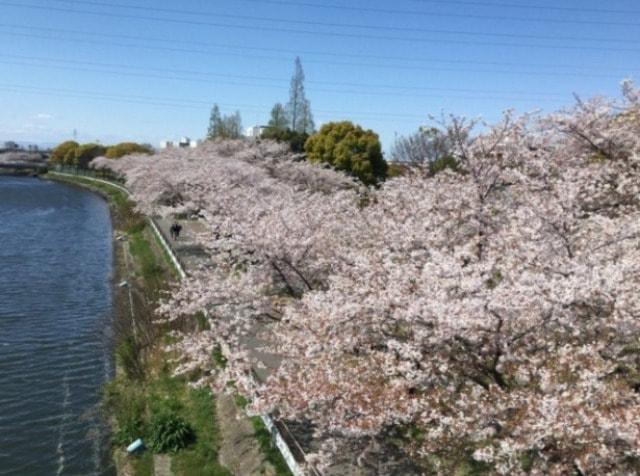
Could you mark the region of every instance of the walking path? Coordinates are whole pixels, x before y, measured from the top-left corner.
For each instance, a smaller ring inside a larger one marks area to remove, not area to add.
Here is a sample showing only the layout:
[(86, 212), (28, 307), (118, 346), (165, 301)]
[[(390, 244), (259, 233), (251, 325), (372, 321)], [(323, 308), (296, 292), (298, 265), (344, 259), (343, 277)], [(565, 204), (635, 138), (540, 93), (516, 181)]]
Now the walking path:
[(154, 465), (154, 476), (175, 476), (171, 469), (171, 456), (162, 454), (160, 455), (154, 455), (153, 459)]
[[(231, 397), (221, 396), (216, 401), (219, 422), (223, 438), (223, 446), (220, 450), (221, 463), (240, 476), (266, 475), (274, 474), (273, 468), (266, 464), (253, 439), (254, 431), (246, 417), (240, 413)], [(174, 220), (156, 219), (149, 220), (152, 227), (160, 236), (161, 245), (165, 248), (174, 262), (182, 279), (191, 270), (207, 264), (208, 253), (205, 248), (198, 244), (197, 235), (206, 228), (202, 222), (195, 220), (177, 220), (182, 227), (178, 240), (171, 240), (170, 228)], [(321, 473), (313, 468), (302, 470), (305, 465), (305, 454), (318, 450), (321, 443), (312, 437), (311, 430), (307, 424), (294, 422), (274, 421), (268, 416), (262, 416), (263, 421), (273, 436), (274, 442), (279, 449), (294, 476), (320, 476)], [(332, 466), (323, 475), (328, 476), (361, 476), (373, 474), (400, 474), (408, 476), (421, 474), (409, 465), (399, 473), (395, 470), (388, 471), (393, 462), (379, 454), (381, 461), (373, 462), (367, 470), (359, 466), (354, 455), (344, 454), (341, 462)], [(261, 362), (263, 368), (255, 368), (257, 379), (263, 380), (278, 367), (279, 359), (277, 355), (263, 352), (258, 349), (266, 343), (257, 337), (268, 323), (256, 323), (247, 343), (250, 354)], [(87, 177), (82, 178), (114, 186), (128, 194), (127, 190), (120, 185), (104, 180)], [(160, 459), (158, 476), (172, 476), (170, 472), (163, 472), (166, 465)], [(378, 470), (372, 470), (371, 466), (377, 466)]]
[[(306, 454), (318, 450), (321, 443), (312, 437), (310, 428), (306, 425), (293, 422), (275, 421), (263, 417), (267, 427), (276, 435), (276, 443), (285, 457), (294, 475), (303, 475), (320, 476), (319, 472), (311, 467), (306, 473), (300, 468), (304, 467)], [(196, 220), (176, 220), (156, 219), (158, 228), (172, 248), (178, 260), (186, 271), (203, 265), (208, 256), (206, 250), (198, 244), (197, 235), (204, 230), (204, 224)], [(259, 361), (262, 365), (254, 367), (254, 372), (258, 380), (263, 381), (279, 367), (280, 357), (275, 354), (265, 352), (261, 350), (267, 343), (260, 336), (269, 323), (256, 321), (249, 335), (245, 337), (245, 342), (251, 358)], [(366, 474), (354, 463), (342, 463), (331, 468), (326, 472), (326, 476), (359, 476)], [(170, 237), (170, 227), (176, 221), (183, 227), (178, 239), (173, 241)], [(251, 474), (246, 472), (240, 472), (236, 474)], [(227, 407), (223, 404), (223, 414)]]

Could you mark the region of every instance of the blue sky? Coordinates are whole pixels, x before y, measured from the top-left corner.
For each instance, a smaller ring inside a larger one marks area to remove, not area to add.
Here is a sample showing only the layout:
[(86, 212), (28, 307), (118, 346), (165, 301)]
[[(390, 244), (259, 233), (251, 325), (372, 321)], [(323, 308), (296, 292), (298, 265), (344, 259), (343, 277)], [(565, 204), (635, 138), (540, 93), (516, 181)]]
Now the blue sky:
[(379, 133), (387, 151), (396, 135), (409, 134), (443, 112), (496, 120), (504, 109), (551, 111), (571, 104), (573, 92), (585, 97), (598, 94), (617, 95), (622, 78), (638, 78), (640, 71), (640, 5), (634, 0), (521, 0), (353, 0), (182, 0), (0, 0), (0, 139), (54, 144), (72, 137), (75, 128), (79, 141), (99, 140), (104, 143), (131, 140), (153, 143), (186, 135), (196, 139), (205, 136), (211, 105), (217, 101), (224, 114), (240, 110), (245, 127), (266, 122), (274, 102), (286, 102), (295, 57), (300, 55), (307, 78), (306, 88), (317, 124), (334, 120), (352, 120)]

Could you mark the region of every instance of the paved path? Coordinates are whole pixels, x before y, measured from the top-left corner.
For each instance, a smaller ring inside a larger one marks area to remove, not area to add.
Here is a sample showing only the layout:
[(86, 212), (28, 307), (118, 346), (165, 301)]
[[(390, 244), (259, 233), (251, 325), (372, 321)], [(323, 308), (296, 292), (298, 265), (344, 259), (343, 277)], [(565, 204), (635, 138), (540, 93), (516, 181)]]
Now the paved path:
[(235, 475), (254, 475), (275, 476), (276, 472), (272, 465), (266, 460), (265, 456), (258, 446), (254, 437), (255, 431), (251, 422), (237, 406), (232, 395), (222, 394), (216, 397), (216, 414), (223, 442), (219, 451), (219, 462)]
[(157, 225), (159, 230), (178, 258), (183, 267), (187, 272), (191, 269), (194, 269), (206, 262), (207, 254), (206, 250), (197, 242), (196, 234), (205, 230), (203, 223), (195, 220), (180, 220), (179, 222), (182, 228), (179, 238), (177, 240), (171, 239), (170, 228), (175, 220), (161, 219), (154, 219)]
[(175, 476), (171, 469), (171, 459), (169, 455), (154, 455), (153, 459), (154, 465), (154, 476)]
[[(202, 222), (195, 220), (177, 220), (182, 227), (179, 238), (175, 240), (171, 239), (169, 230), (174, 220), (156, 219), (156, 224), (187, 273), (193, 269), (206, 263), (208, 256), (207, 252), (197, 241), (197, 234), (203, 231), (205, 226)], [(268, 343), (258, 336), (269, 324), (265, 322), (256, 322), (245, 341), (250, 353), (251, 357), (261, 362), (262, 366), (253, 369), (260, 381), (264, 381), (271, 372), (278, 368), (281, 359), (276, 355), (259, 350)]]
[[(229, 444), (228, 448), (221, 448), (220, 454), (221, 462), (235, 474), (242, 475), (252, 475), (269, 474), (260, 463), (260, 457), (255, 452), (255, 442), (252, 428), (247, 427), (248, 420), (242, 417), (233, 400), (227, 396), (221, 396), (216, 403), (223, 439)], [(156, 220), (158, 227), (165, 237), (187, 273), (193, 269), (206, 263), (208, 254), (202, 246), (197, 244), (197, 234), (204, 230), (205, 224), (196, 220), (178, 220), (183, 229), (178, 240), (171, 240), (169, 230), (173, 220)], [(367, 469), (356, 464), (356, 455), (342, 455), (344, 459), (326, 470), (325, 476), (365, 476), (383, 474), (408, 476), (419, 475), (420, 471), (403, 458), (397, 459), (389, 454), (380, 454)], [(256, 321), (245, 341), (251, 357), (263, 363), (263, 368), (253, 368), (258, 380), (265, 381), (268, 375), (277, 369), (280, 361), (279, 356), (258, 350), (267, 343), (258, 336), (270, 323)], [(295, 453), (311, 453), (318, 450), (321, 442), (314, 438), (308, 424), (293, 422), (278, 422), (285, 427), (280, 429), (280, 433), (290, 433), (286, 443)], [(243, 444), (248, 440), (253, 440), (249, 445)], [(312, 475), (320, 473), (308, 472)]]

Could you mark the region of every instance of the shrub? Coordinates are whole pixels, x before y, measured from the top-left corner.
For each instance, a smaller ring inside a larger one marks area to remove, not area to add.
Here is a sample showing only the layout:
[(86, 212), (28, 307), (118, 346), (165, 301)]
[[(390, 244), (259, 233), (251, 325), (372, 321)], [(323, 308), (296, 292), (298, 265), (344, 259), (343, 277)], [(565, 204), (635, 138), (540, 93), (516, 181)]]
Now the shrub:
[(124, 142), (108, 147), (106, 154), (107, 158), (115, 159), (120, 158), (126, 155), (137, 154), (146, 154), (148, 155), (153, 153), (151, 146), (132, 142)]
[(324, 124), (319, 132), (308, 139), (305, 145), (305, 150), (310, 161), (330, 164), (339, 170), (343, 170), (355, 176), (366, 184), (375, 184), (378, 180), (386, 177), (388, 167), (381, 150), (381, 146), (378, 135), (370, 130), (366, 130), (348, 121)]
[(71, 164), (66, 161), (67, 156), (71, 157), (69, 158), (75, 157), (75, 152), (79, 145), (76, 141), (67, 141), (60, 144), (54, 148), (51, 154), (50, 161), (54, 163), (61, 164)]
[(154, 452), (158, 453), (175, 452), (189, 445), (194, 439), (194, 431), (188, 423), (176, 413), (172, 411), (165, 410), (160, 413), (153, 416), (150, 424), (148, 445)]
[(288, 129), (283, 129), (272, 127), (268, 127), (261, 135), (262, 139), (274, 140), (278, 142), (283, 142), (288, 143), (292, 152), (298, 152), (296, 153), (304, 152), (304, 147), (306, 142), (309, 137), (309, 134), (305, 132), (299, 132)]
[(454, 157), (450, 156), (445, 156), (434, 161), (429, 164), (429, 170), (432, 175), (434, 175), (444, 170), (449, 169), (455, 172), (458, 171), (459, 163)]
[(80, 146), (75, 149), (75, 157), (73, 165), (80, 166), (78, 167), (86, 168), (88, 165), (94, 158), (105, 155), (107, 149), (103, 146), (98, 144), (92, 143), (84, 144)]

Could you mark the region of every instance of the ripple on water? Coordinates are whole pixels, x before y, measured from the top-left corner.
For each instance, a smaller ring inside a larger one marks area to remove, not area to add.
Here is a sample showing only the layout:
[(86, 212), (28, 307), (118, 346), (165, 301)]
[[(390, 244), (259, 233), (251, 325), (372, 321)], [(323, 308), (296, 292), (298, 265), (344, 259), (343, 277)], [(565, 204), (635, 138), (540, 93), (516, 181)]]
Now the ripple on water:
[(99, 418), (100, 388), (111, 375), (111, 354), (105, 337), (112, 310), (110, 280), (112, 261), (110, 216), (106, 204), (97, 196), (74, 188), (33, 179), (0, 177), (0, 342), (0, 476), (71, 475), (113, 475), (106, 440), (106, 428)]

